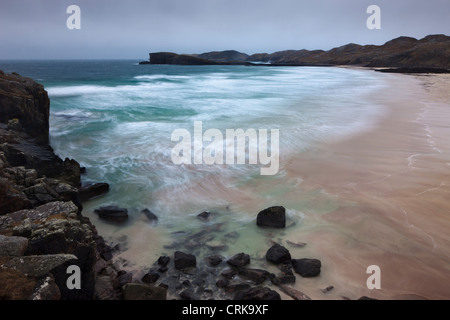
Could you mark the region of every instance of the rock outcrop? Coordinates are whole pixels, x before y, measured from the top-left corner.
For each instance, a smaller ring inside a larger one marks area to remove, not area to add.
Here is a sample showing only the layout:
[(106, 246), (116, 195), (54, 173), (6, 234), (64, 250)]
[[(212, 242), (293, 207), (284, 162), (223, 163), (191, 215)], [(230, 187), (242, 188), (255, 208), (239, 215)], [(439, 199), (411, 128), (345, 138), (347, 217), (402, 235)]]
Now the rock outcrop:
[(378, 68), (413, 68), (418, 72), (450, 72), (450, 36), (438, 35), (428, 35), (420, 40), (410, 37), (399, 37), (389, 41), (382, 45), (362, 45), (351, 43), (327, 51), (321, 50), (288, 50), (271, 53), (258, 53), (250, 55), (232, 50), (210, 52), (192, 55), (163, 52), (151, 53), (149, 61), (142, 62), (142, 64), (168, 64), (191, 65), (213, 65), (217, 64), (226, 65), (236, 64), (241, 65), (276, 66), (324, 66), (349, 65)]
[[(112, 250), (105, 242), (89, 219), (81, 215), (82, 206), (79, 199), (80, 167), (76, 160), (59, 158), (48, 144), (49, 128), (49, 99), (43, 86), (30, 79), (14, 74), (8, 75), (0, 71), (0, 284), (0, 299), (36, 299), (40, 300), (79, 299), (118, 299), (122, 293), (118, 279), (121, 275), (111, 262)], [(68, 274), (68, 267), (74, 265), (80, 269), (80, 288), (69, 288), (67, 284)]]
[(23, 77), (17, 74), (6, 74), (0, 70), (0, 103), (1, 107), (0, 118), (1, 123), (9, 124), (17, 130), (22, 130), (34, 138), (40, 144), (47, 144), (49, 140), (49, 114), (50, 102), (47, 93), (42, 85), (37, 83), (29, 78)]

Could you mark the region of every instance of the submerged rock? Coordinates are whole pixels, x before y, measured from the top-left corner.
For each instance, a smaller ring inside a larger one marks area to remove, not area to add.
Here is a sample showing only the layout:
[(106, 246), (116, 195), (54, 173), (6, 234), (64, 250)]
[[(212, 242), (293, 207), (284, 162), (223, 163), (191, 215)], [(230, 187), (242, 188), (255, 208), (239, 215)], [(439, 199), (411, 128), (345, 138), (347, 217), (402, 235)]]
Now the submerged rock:
[(231, 266), (238, 268), (244, 267), (244, 266), (249, 264), (250, 262), (250, 256), (247, 254), (243, 253), (240, 253), (235, 255), (228, 260), (227, 259), (227, 263)]
[(257, 216), (257, 225), (263, 227), (281, 228), (285, 228), (286, 224), (285, 208), (281, 206), (274, 206), (265, 209), (259, 212)]
[(262, 283), (267, 279), (269, 279), (271, 275), (268, 271), (261, 269), (244, 268), (239, 271), (239, 276), (252, 281), (257, 285)]
[(94, 184), (90, 184), (80, 187), (78, 190), (79, 198), (81, 202), (86, 201), (98, 196), (102, 195), (108, 192), (109, 190), (109, 184), (107, 183), (92, 183)]
[(188, 268), (196, 267), (196, 257), (193, 255), (185, 253), (180, 251), (176, 251), (174, 254), (174, 259), (175, 269), (180, 270)]
[(128, 218), (128, 210), (124, 208), (120, 208), (116, 206), (108, 206), (104, 207), (100, 207), (99, 209), (95, 209), (95, 211), (99, 216), (102, 219), (112, 222), (120, 223), (124, 222), (129, 219)]
[(155, 223), (158, 221), (158, 218), (153, 212), (146, 208), (147, 209), (142, 210), (141, 213), (145, 214), (147, 218), (148, 218), (150, 222)]

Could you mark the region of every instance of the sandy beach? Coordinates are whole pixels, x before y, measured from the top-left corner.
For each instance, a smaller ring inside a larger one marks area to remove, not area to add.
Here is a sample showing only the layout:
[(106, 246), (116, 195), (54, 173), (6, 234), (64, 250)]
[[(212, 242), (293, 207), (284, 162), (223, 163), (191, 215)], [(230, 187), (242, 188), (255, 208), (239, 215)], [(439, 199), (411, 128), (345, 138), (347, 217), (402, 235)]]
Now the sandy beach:
[[(449, 123), (450, 75), (394, 75), (392, 79), (392, 86), (367, 100), (387, 106), (388, 112), (373, 130), (345, 140), (323, 144), (291, 160), (287, 166), (288, 177), (302, 179), (300, 196), (311, 190), (321, 190), (325, 198), (333, 198), (339, 205), (338, 209), (319, 215), (315, 212), (304, 212), (305, 218), (302, 227), (289, 235), (289, 240), (308, 242), (306, 255), (319, 256), (323, 264), (321, 276), (316, 279), (300, 279), (295, 286), (315, 299), (338, 299), (347, 297), (354, 299), (364, 295), (380, 299), (450, 299), (449, 279), (450, 269), (450, 202), (448, 197), (450, 190), (450, 128)], [(381, 270), (381, 289), (369, 290), (366, 285), (367, 277), (366, 270), (369, 265), (378, 265)], [(324, 295), (318, 288), (334, 285), (334, 290)]]

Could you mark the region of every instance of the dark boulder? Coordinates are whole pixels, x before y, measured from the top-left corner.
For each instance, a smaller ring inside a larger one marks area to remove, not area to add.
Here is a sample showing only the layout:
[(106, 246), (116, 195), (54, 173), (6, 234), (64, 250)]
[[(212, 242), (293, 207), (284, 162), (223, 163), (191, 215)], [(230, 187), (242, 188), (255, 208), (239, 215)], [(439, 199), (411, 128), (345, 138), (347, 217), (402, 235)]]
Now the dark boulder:
[(142, 282), (147, 283), (152, 283), (156, 282), (159, 278), (160, 276), (157, 272), (151, 271), (150, 271), (142, 277)]
[(239, 274), (240, 277), (253, 281), (256, 285), (263, 283), (267, 278), (268, 280), (271, 274), (267, 271), (262, 269), (242, 268), (244, 269), (240, 269)]
[(128, 210), (124, 208), (120, 208), (116, 206), (106, 206), (94, 210), (99, 216), (102, 219), (112, 222), (120, 223), (125, 222), (128, 218)]
[(205, 261), (209, 266), (214, 267), (218, 266), (223, 260), (223, 258), (222, 256), (217, 254), (215, 254), (205, 257)]
[(299, 273), (302, 277), (314, 277), (319, 275), (321, 270), (321, 261), (317, 259), (311, 259), (306, 258), (302, 259), (292, 259), (291, 262), (295, 272)]
[(175, 267), (178, 271), (183, 269), (196, 267), (196, 258), (194, 255), (185, 253), (180, 251), (176, 251), (174, 254), (174, 261)]
[(235, 255), (228, 260), (227, 259), (227, 264), (229, 264), (231, 266), (238, 268), (244, 267), (244, 266), (249, 264), (250, 262), (250, 256), (247, 254), (244, 253), (240, 253)]
[(147, 218), (148, 218), (150, 222), (155, 223), (158, 221), (158, 218), (153, 212), (146, 208), (147, 209), (142, 210), (141, 213), (145, 214)]
[(170, 257), (166, 256), (160, 256), (157, 261), (158, 264), (163, 267), (166, 267), (170, 261)]
[(209, 211), (204, 211), (200, 213), (197, 216), (199, 219), (205, 221), (209, 219), (211, 215), (211, 212)]
[(267, 251), (266, 255), (266, 259), (276, 264), (285, 263), (290, 261), (291, 259), (291, 255), (288, 249), (287, 249), (279, 244), (275, 244)]
[(285, 228), (286, 223), (285, 208), (281, 206), (274, 206), (265, 209), (259, 212), (257, 216), (257, 225), (263, 227), (281, 228)]
[(280, 267), (281, 272), (275, 277), (270, 280), (276, 285), (292, 283), (295, 283), (296, 279), (296, 278), (292, 270), (292, 266), (289, 262), (289, 264), (282, 264)]
[(108, 192), (109, 190), (109, 184), (107, 183), (92, 183), (94, 184), (89, 184), (81, 187), (78, 189), (79, 199), (81, 202), (86, 201), (98, 196), (102, 195)]

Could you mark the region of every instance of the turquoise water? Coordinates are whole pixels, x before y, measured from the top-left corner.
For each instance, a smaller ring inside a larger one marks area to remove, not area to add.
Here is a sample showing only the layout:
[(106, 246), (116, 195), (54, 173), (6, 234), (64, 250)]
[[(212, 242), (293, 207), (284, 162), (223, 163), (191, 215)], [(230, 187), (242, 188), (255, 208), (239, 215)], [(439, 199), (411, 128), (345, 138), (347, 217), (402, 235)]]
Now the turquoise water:
[[(158, 227), (170, 230), (199, 226), (195, 215), (205, 210), (215, 210), (222, 213), (220, 221), (229, 220), (231, 229), (239, 229), (248, 224), (253, 226), (245, 241), (260, 242), (253, 221), (258, 211), (269, 205), (282, 204), (276, 201), (295, 188), (301, 188), (301, 179), (286, 181), (283, 166), (292, 157), (306, 152), (317, 143), (343, 138), (369, 128), (384, 111), (382, 107), (372, 102), (368, 97), (387, 86), (386, 75), (370, 71), (341, 68), (295, 67), (199, 66), (138, 65), (136, 61), (2, 61), (0, 67), (6, 72), (15, 72), (33, 78), (44, 85), (51, 99), (50, 132), (51, 145), (58, 155), (75, 159), (88, 169), (83, 182), (107, 182), (112, 186), (108, 194), (85, 204), (83, 212), (99, 224), (99, 229), (113, 236), (123, 227), (110, 226), (96, 220), (93, 209), (101, 205), (116, 205), (128, 208), (131, 218), (128, 228), (134, 224), (143, 222), (140, 210), (147, 207), (159, 217)], [(213, 128), (225, 133), (226, 129), (280, 129), (279, 174), (272, 176), (260, 176), (261, 164), (177, 165), (171, 161), (171, 151), (177, 143), (171, 140), (171, 133), (177, 129), (185, 129), (192, 133), (194, 121), (202, 121), (204, 131)], [(311, 206), (308, 201), (291, 199), (288, 214), (291, 221), (301, 224), (302, 206)], [(130, 229), (129, 236), (133, 236), (135, 229)], [(271, 188), (260, 188), (268, 183)]]

